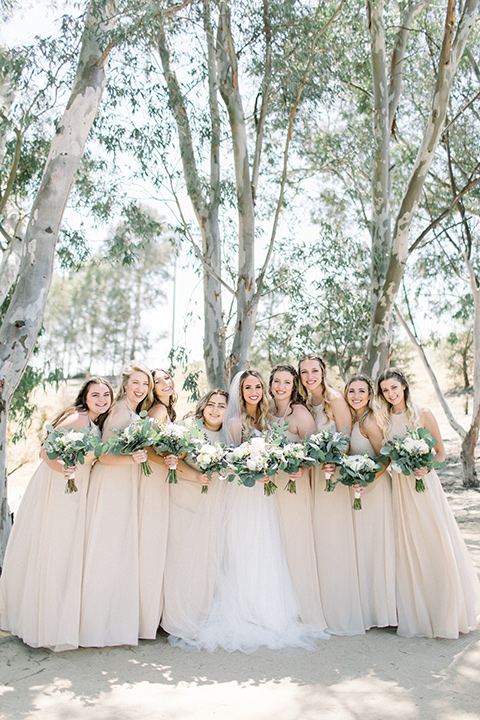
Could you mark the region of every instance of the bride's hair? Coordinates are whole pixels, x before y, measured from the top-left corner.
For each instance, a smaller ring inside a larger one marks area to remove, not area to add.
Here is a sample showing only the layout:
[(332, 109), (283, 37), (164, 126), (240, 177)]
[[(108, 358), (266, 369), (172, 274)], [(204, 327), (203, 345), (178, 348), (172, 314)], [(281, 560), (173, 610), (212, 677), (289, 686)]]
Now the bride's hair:
[(344, 394), (345, 399), (349, 407), (353, 422), (357, 422), (357, 416), (354, 409), (351, 407), (347, 396), (349, 387), (354, 382), (359, 381), (366, 383), (369, 393), (368, 402), (364, 409), (360, 418), (358, 419), (359, 427), (362, 427), (369, 416), (375, 417), (376, 408), (374, 404), (375, 398), (375, 392), (372, 380), (365, 374), (361, 373), (357, 373), (350, 377), (345, 385)]
[[(98, 376), (94, 376), (87, 379), (81, 387), (73, 404), (54, 417), (51, 422), (54, 428), (65, 419), (74, 413), (79, 412), (88, 412), (88, 406), (86, 401), (88, 392), (91, 386), (95, 384), (103, 384), (108, 388), (110, 396), (111, 406), (113, 403), (114, 393), (109, 381), (102, 377)], [(93, 422), (101, 428), (112, 406), (108, 410), (97, 417)]]
[(153, 390), (154, 384), (152, 375), (147, 366), (141, 363), (131, 362), (123, 369), (119, 389), (115, 398), (115, 404), (126, 397), (125, 386), (134, 372), (140, 372), (146, 375), (148, 379), (148, 389), (146, 397), (136, 406), (135, 410), (138, 414), (143, 410), (147, 410), (153, 405)]
[(410, 390), (408, 382), (404, 374), (396, 368), (388, 368), (379, 377), (377, 381), (377, 401), (379, 409), (379, 420), (381, 424), (384, 438), (388, 439), (392, 424), (391, 416), (392, 414), (392, 406), (384, 396), (382, 391), (381, 384), (384, 380), (394, 379), (398, 380), (404, 389), (404, 398), (406, 409), (406, 423), (408, 427), (414, 430), (421, 426), (421, 410), (412, 402)]
[[(243, 431), (244, 438), (254, 435), (255, 423), (262, 432), (268, 428), (271, 417), (266, 384), (262, 376), (258, 371), (252, 370), (245, 370), (241, 375), (239, 381), (239, 399), (241, 414), (241, 420)], [(249, 415), (246, 408), (246, 404), (243, 393), (243, 388), (246, 378), (252, 376), (261, 382), (262, 389), (262, 397), (257, 406), (258, 415), (255, 420)]]
[(274, 379), (277, 372), (288, 372), (292, 377), (292, 393), (290, 399), (288, 416), (293, 413), (294, 405), (299, 404), (306, 405), (305, 401), (301, 394), (299, 376), (297, 371), (293, 366), (286, 364), (278, 364), (271, 371), (269, 379), (269, 392), (273, 400), (274, 405), (276, 406), (275, 398), (272, 389)]
[(319, 356), (312, 354), (307, 354), (298, 360), (298, 373), (300, 380), (300, 395), (304, 398), (306, 406), (313, 415), (314, 413), (314, 408), (308, 391), (303, 384), (301, 380), (301, 366), (304, 361), (311, 360), (318, 362), (322, 371), (322, 379), (321, 383), (322, 387), (322, 392), (323, 410), (329, 421), (333, 422), (335, 421), (334, 414), (331, 404), (329, 394), (329, 387), (326, 378), (326, 365), (323, 359)]
[[(153, 379), (153, 401), (162, 404), (166, 407), (168, 416), (171, 421), (175, 423), (176, 417), (176, 412), (174, 407), (178, 399), (178, 394), (175, 389), (175, 384), (172, 376), (165, 370), (161, 368), (153, 368), (151, 372)], [(172, 384), (173, 392), (169, 398), (168, 405), (164, 404), (157, 395), (155, 388), (155, 377), (157, 372), (163, 372), (171, 380)]]

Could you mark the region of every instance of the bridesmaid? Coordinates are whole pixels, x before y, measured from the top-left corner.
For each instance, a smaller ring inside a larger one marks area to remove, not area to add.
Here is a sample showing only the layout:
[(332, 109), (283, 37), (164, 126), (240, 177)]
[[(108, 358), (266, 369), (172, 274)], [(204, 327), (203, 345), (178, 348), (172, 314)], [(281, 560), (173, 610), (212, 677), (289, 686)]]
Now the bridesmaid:
[[(417, 470), (414, 476), (423, 478), (426, 490), (422, 494), (415, 491), (415, 479), (392, 470), (393, 498), (397, 563), (396, 576), (398, 619), (398, 634), (407, 637), (430, 637), (455, 638), (476, 628), (480, 619), (480, 585), (472, 562), (436, 472), (424, 467)], [(437, 421), (429, 409), (417, 407), (412, 400), (407, 379), (398, 369), (390, 368), (382, 373), (377, 381), (384, 439), (389, 440), (395, 436), (406, 437), (408, 427), (413, 430), (422, 427), (428, 429), (437, 441), (435, 448), (435, 460), (442, 461), (445, 457), (444, 447)]]
[[(279, 473), (275, 480), (278, 487), (276, 494), (287, 561), (299, 603), (301, 620), (306, 629), (313, 632), (324, 632), (327, 626), (322, 607), (316, 564), (312, 515), (312, 498), (308, 469), (300, 469), (298, 473), (290, 476), (296, 483), (296, 494), (284, 490), (289, 478), (285, 473)], [(276, 365), (271, 372), (269, 380), (269, 392), (273, 399), (273, 415), (285, 426), (283, 432), (291, 442), (298, 442), (316, 432), (316, 424), (299, 392), (299, 379), (297, 371), (291, 365)]]
[[(339, 635), (363, 634), (365, 630), (361, 606), (350, 491), (348, 487), (338, 483), (333, 492), (325, 492), (324, 471), (334, 471), (334, 466), (327, 465), (323, 468), (316, 467), (313, 472), (313, 486), (314, 526), (318, 574), (322, 604), (329, 631)], [(328, 428), (342, 432), (351, 432), (351, 417), (349, 408), (343, 396), (337, 391), (329, 387), (326, 382), (326, 368), (323, 359), (314, 355), (306, 355), (299, 362), (299, 373), (303, 395), (315, 418), (318, 432)]]
[(216, 388), (205, 394), (198, 402), (194, 414), (194, 418), (198, 427), (211, 442), (225, 442), (224, 434), (222, 429), (223, 421), (227, 409), (228, 399), (228, 391)]
[[(169, 467), (176, 467), (178, 461), (175, 456), (162, 457), (149, 447), (148, 452), (152, 475), (146, 476), (141, 472), (139, 483), (138, 517), (139, 531), (139, 637), (143, 639), (155, 639), (162, 615), (164, 603), (164, 583), (169, 517), (169, 486), (167, 479)], [(175, 422), (176, 417), (175, 406), (178, 396), (174, 389), (173, 378), (165, 371), (158, 368), (151, 371), (153, 379), (153, 404), (148, 411), (148, 415), (159, 423)]]
[[(198, 519), (206, 512), (205, 507), (207, 499), (211, 501), (213, 494), (202, 495), (201, 486), (209, 484), (208, 477), (175, 456), (166, 456), (165, 461), (172, 467), (177, 467), (178, 483), (169, 485), (169, 518), (164, 583), (164, 603), (161, 624), (163, 629), (174, 637), (191, 637), (196, 631), (199, 623), (203, 622), (208, 612), (210, 592), (206, 574), (215, 571), (206, 564), (205, 555), (208, 555), (208, 547), (196, 534), (208, 532), (208, 527), (201, 524)], [(155, 370), (156, 397), (161, 398), (164, 406), (163, 414), (166, 421), (176, 421), (175, 405), (178, 397), (171, 377), (165, 370)], [(221, 427), (223, 413), (219, 421), (217, 429)]]
[[(373, 482), (366, 487), (363, 494), (362, 509), (353, 513), (360, 591), (361, 606), (366, 630), (372, 627), (397, 626), (395, 591), (395, 555), (391, 477), (387, 471), (379, 472)], [(365, 453), (372, 458), (380, 455), (380, 449), (384, 443), (382, 432), (376, 420), (373, 409), (374, 389), (371, 380), (365, 374), (356, 374), (350, 378), (345, 387), (344, 394), (351, 411), (353, 425), (351, 434), (350, 451), (352, 455)]]
[[(80, 645), (100, 647), (126, 644), (138, 645), (139, 631), (139, 538), (138, 516), (141, 463), (147, 460), (147, 450), (143, 449), (129, 455), (102, 454), (92, 472), (87, 502), (87, 523), (80, 631)], [(114, 434), (114, 430), (126, 428), (136, 419), (141, 411), (150, 407), (153, 400), (153, 377), (145, 365), (131, 362), (123, 371), (120, 388), (115, 399), (115, 403), (103, 429), (103, 440)]]
[[(79, 644), (79, 622), (87, 489), (94, 453), (88, 453), (85, 464), (65, 470), (61, 460), (49, 460), (42, 448), (42, 462), (30, 481), (23, 496), (8, 543), (0, 584), (0, 627), (18, 636), (31, 647), (46, 647), (58, 651), (76, 648)], [(100, 434), (100, 426), (112, 403), (113, 391), (109, 383), (101, 377), (92, 377), (83, 384), (73, 405), (60, 414), (52, 423), (56, 428), (77, 429), (92, 427)], [(78, 492), (65, 494), (66, 478), (72, 477), (73, 471)]]

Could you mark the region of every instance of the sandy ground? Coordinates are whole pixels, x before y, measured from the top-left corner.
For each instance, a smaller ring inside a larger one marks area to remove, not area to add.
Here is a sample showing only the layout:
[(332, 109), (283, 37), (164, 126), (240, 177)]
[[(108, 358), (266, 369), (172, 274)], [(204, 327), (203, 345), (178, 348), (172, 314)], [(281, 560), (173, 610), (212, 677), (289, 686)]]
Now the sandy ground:
[[(457, 640), (402, 639), (388, 629), (369, 631), (365, 636), (335, 637), (318, 642), (316, 650), (259, 651), (252, 655), (183, 651), (169, 646), (164, 635), (133, 648), (84, 649), (57, 654), (41, 649), (31, 649), (9, 634), (0, 632), (0, 720), (187, 720), (245, 720), (431, 720), (480, 720), (480, 629)], [(416, 392), (424, 391), (425, 401), (439, 417), (447, 443), (449, 462), (441, 477), (450, 502), (479, 571), (480, 567), (480, 492), (462, 489), (457, 440), (444, 419), (419, 369)], [(24, 454), (30, 461), (11, 476), (11, 503), (17, 504), (36, 460), (32, 459), (32, 444), (12, 451), (14, 462), (20, 463)], [(456, 415), (461, 415), (461, 399), (457, 399)]]

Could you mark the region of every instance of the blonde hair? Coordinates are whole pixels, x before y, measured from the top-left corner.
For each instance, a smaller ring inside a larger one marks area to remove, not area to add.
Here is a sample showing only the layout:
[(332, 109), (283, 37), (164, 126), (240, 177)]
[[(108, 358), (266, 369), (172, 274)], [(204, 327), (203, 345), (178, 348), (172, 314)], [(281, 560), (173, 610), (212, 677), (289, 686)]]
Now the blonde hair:
[(302, 357), (298, 362), (298, 373), (300, 380), (300, 394), (310, 412), (314, 415), (315, 413), (310, 394), (303, 384), (301, 378), (301, 363), (307, 360), (313, 360), (319, 363), (322, 373), (322, 379), (321, 383), (322, 389), (322, 396), (323, 410), (328, 420), (333, 423), (335, 421), (333, 409), (331, 405), (329, 394), (329, 387), (326, 380), (326, 366), (324, 360), (319, 356), (313, 354), (309, 354)]
[[(165, 406), (167, 410), (167, 414), (171, 422), (175, 422), (176, 418), (176, 412), (174, 407), (178, 399), (178, 394), (175, 389), (175, 385), (173, 377), (165, 370), (161, 368), (153, 368), (151, 372), (153, 379), (153, 396), (154, 402), (157, 402)], [(163, 372), (171, 381), (173, 390), (172, 394), (169, 398), (168, 405), (165, 405), (158, 397), (155, 390), (155, 374), (158, 372)]]
[(120, 387), (115, 398), (115, 404), (126, 397), (125, 386), (134, 372), (140, 372), (146, 375), (148, 379), (148, 389), (146, 397), (142, 401), (138, 403), (135, 409), (135, 413), (139, 413), (143, 410), (147, 410), (152, 406), (154, 397), (153, 392), (154, 384), (152, 375), (147, 366), (141, 363), (131, 362), (123, 369), (121, 378)]
[[(246, 439), (254, 434), (256, 424), (261, 431), (267, 430), (271, 421), (270, 403), (269, 403), (266, 384), (262, 376), (258, 371), (252, 370), (245, 370), (242, 374), (239, 381), (239, 398), (241, 413), (241, 422), (243, 430), (243, 438)], [(255, 420), (247, 413), (246, 404), (243, 394), (243, 386), (246, 378), (252, 376), (260, 381), (262, 388), (262, 397), (257, 405), (258, 415)]]
[(410, 390), (408, 382), (404, 374), (399, 370), (395, 368), (389, 368), (380, 375), (377, 381), (377, 402), (379, 410), (379, 418), (382, 428), (384, 439), (388, 441), (392, 425), (392, 406), (384, 396), (381, 386), (382, 382), (389, 379), (394, 379), (398, 380), (404, 389), (404, 398), (406, 409), (406, 425), (413, 430), (418, 429), (421, 425), (422, 420), (421, 415), (421, 410), (412, 402)]
[[(365, 374), (361, 373), (357, 373), (350, 377), (344, 388), (344, 396), (349, 407), (353, 423), (358, 421), (360, 429), (363, 426), (368, 417), (374, 417), (376, 413), (376, 409), (374, 404), (375, 392), (372, 380)], [(360, 418), (358, 418), (356, 412), (349, 404), (347, 396), (348, 390), (351, 384), (357, 381), (365, 382), (368, 388), (369, 394), (367, 405), (366, 405)]]

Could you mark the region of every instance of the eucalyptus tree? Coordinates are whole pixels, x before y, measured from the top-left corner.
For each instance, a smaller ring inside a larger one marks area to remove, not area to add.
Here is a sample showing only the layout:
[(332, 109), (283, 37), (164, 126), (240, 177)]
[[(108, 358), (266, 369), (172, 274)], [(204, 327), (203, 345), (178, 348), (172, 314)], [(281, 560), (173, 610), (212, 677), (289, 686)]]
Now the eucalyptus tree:
[[(58, 120), (44, 165), (41, 179), (31, 196), (31, 208), (28, 213), (25, 233), (19, 246), (20, 257), (13, 274), (8, 263), (1, 268), (7, 269), (0, 279), (0, 285), (5, 292), (0, 332), (0, 550), (2, 556), (10, 525), (6, 492), (6, 429), (8, 406), (34, 348), (41, 326), (53, 269), (54, 253), (66, 203), (81, 159), (87, 136), (97, 113), (105, 84), (110, 43), (115, 23), (115, 2), (92, 0), (88, 3), (75, 74), (71, 81), (71, 90), (62, 115)], [(8, 253), (15, 238), (2, 225), (2, 233), (5, 243), (3, 251)], [(2, 201), (6, 201), (6, 194), (12, 191), (14, 184), (10, 182), (3, 187)], [(40, 101), (40, 107), (31, 106), (28, 112), (30, 116), (45, 111)], [(22, 128), (13, 124), (11, 128), (21, 143)], [(35, 70), (26, 64), (23, 70), (27, 75)], [(14, 160), (10, 171), (15, 171)], [(55, 74), (50, 73), (51, 81)]]

